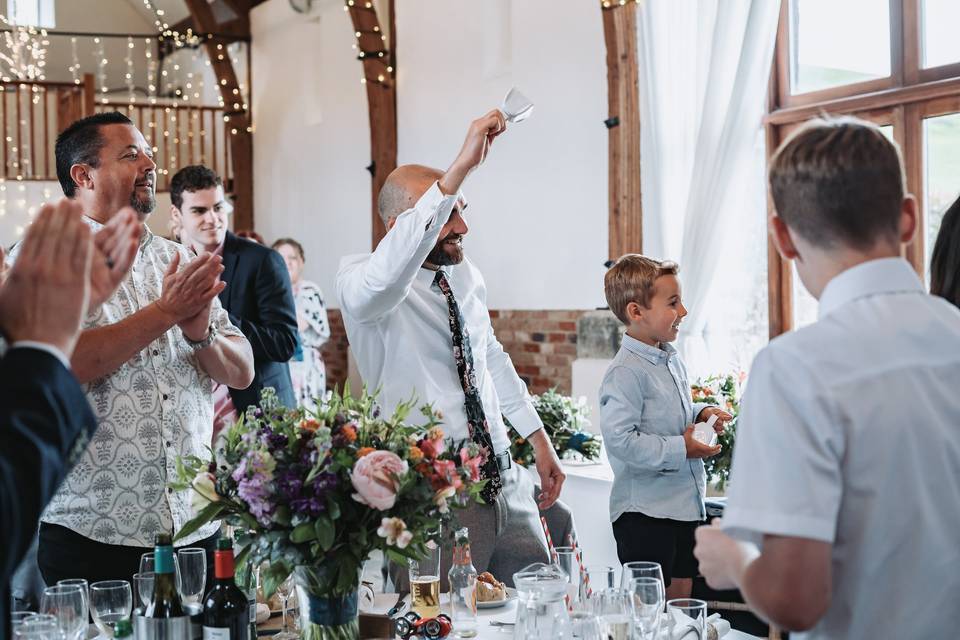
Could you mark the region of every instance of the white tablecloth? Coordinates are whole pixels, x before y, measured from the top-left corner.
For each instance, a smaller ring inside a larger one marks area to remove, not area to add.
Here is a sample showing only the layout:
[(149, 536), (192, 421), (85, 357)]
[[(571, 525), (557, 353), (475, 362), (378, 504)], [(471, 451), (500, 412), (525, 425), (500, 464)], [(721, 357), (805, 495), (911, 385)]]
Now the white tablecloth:
[[(496, 621), (511, 623), (516, 620), (516, 600), (515, 598), (502, 607), (490, 609), (483, 609), (478, 611), (478, 640), (512, 640), (513, 634), (513, 626), (495, 626), (490, 623)], [(396, 603), (397, 594), (377, 594), (373, 608), (366, 612), (384, 614)], [(727, 635), (723, 636), (723, 640), (759, 640), (756, 636), (750, 635), (732, 629)], [(441, 594), (441, 609), (449, 615), (447, 607), (447, 594)], [(403, 612), (409, 611), (406, 607)]]

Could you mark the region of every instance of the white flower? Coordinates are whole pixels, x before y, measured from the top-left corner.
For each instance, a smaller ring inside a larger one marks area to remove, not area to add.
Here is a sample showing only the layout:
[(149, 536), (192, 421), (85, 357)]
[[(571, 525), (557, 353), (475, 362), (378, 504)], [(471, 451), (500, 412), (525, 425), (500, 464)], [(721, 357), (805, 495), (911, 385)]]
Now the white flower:
[(197, 474), (191, 484), (193, 489), (190, 499), (192, 511), (198, 513), (212, 502), (220, 501), (220, 496), (216, 493), (215, 484), (215, 478), (213, 474), (204, 471)]
[(448, 486), (440, 491), (437, 491), (433, 499), (434, 504), (437, 506), (441, 514), (445, 514), (449, 512), (448, 500), (456, 493), (456, 489), (452, 486)]
[(376, 530), (378, 535), (386, 539), (388, 545), (394, 545), (401, 549), (406, 548), (413, 539), (413, 534), (407, 530), (405, 522), (396, 516), (391, 518), (382, 518), (380, 527)]

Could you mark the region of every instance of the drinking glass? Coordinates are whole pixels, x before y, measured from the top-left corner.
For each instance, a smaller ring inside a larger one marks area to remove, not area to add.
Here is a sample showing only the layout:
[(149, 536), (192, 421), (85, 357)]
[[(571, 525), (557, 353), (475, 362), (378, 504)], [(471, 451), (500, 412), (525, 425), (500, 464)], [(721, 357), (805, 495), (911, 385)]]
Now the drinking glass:
[(663, 586), (664, 583), (661, 566), (658, 562), (642, 561), (633, 561), (623, 565), (620, 584), (620, 589), (628, 589), (632, 579), (644, 577), (650, 577), (657, 578)]
[(613, 567), (604, 565), (587, 565), (584, 570), (581, 600), (589, 600), (593, 593), (614, 589), (615, 571)]
[(667, 602), (667, 615), (671, 638), (678, 640), (701, 640), (706, 638), (707, 603), (703, 600), (693, 599), (674, 599)]
[[(140, 564), (140, 573), (154, 573), (155, 569), (154, 552), (142, 554)], [(177, 554), (173, 554), (175, 582), (179, 593), (180, 591), (180, 571), (179, 562)]]
[(295, 580), (293, 574), (292, 574), (277, 586), (277, 590), (276, 592), (281, 601), (282, 613), (282, 630), (284, 631), (288, 630), (287, 619), (288, 602), (295, 588)]
[(599, 618), (591, 612), (579, 610), (570, 612), (568, 620), (564, 628), (557, 635), (557, 640), (606, 640), (603, 634)]
[(89, 615), (90, 608), (90, 599), (89, 584), (86, 579), (76, 578), (78, 579), (65, 579), (57, 582), (57, 586), (78, 586), (82, 589), (84, 598), (84, 605)]
[(77, 585), (59, 586), (61, 585), (45, 588), (41, 599), (41, 612), (55, 616), (58, 629), (64, 640), (78, 640), (84, 636), (87, 629), (88, 612), (86, 606), (85, 596), (81, 587)]
[(97, 581), (90, 586), (90, 602), (94, 623), (106, 637), (112, 638), (114, 634), (114, 628), (117, 622), (121, 619), (130, 617), (133, 599), (130, 583), (124, 580)]
[(567, 575), (569, 579), (569, 583), (567, 592), (569, 603), (571, 609), (576, 607), (580, 600), (582, 580), (579, 564), (576, 558), (576, 551), (575, 547), (563, 546), (555, 548), (555, 554), (557, 563), (560, 567)]
[(412, 607), (415, 612), (422, 617), (435, 617), (440, 614), (440, 547), (438, 543), (431, 541), (427, 543), (427, 553), (424, 558), (416, 560), (409, 559), (409, 577)]
[(30, 611), (14, 611), (10, 613), (11, 624), (11, 628), (14, 630), (27, 618), (31, 616), (38, 615), (34, 612)]
[(178, 587), (184, 604), (198, 604), (203, 599), (206, 577), (206, 551), (202, 548), (184, 548), (177, 551), (180, 578), (178, 582)]
[(629, 593), (618, 589), (607, 589), (600, 591), (594, 591), (591, 600), (593, 613), (599, 618), (601, 628), (604, 638), (611, 640), (630, 640), (632, 636), (633, 616), (633, 601)]
[(155, 574), (152, 572), (141, 573), (139, 572), (133, 575), (133, 585), (136, 598), (138, 602), (137, 606), (145, 609), (152, 600), (154, 589), (154, 582)]
[(55, 616), (47, 614), (34, 614), (24, 617), (17, 625), (13, 627), (13, 636), (19, 640), (62, 640), (62, 636)]
[(628, 592), (633, 597), (633, 618), (635, 630), (640, 640), (653, 640), (658, 632), (665, 599), (663, 584), (657, 577), (640, 577), (630, 580)]

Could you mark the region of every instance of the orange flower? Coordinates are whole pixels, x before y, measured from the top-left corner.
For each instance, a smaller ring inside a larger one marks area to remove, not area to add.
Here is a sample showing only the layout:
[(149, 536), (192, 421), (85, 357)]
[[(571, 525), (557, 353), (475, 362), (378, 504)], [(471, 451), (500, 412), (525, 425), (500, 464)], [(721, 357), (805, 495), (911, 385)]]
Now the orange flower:
[(355, 427), (349, 424), (343, 426), (340, 433), (346, 440), (347, 442), (352, 443), (357, 440), (357, 432)]
[(357, 453), (357, 459), (361, 458), (375, 451), (376, 449), (372, 447), (364, 447), (359, 449)]
[(311, 432), (315, 432), (321, 425), (316, 419), (312, 418), (301, 420), (300, 424), (300, 428)]
[(424, 453), (419, 447), (414, 445), (409, 448), (408, 457), (411, 462), (416, 463), (420, 461), (424, 457)]

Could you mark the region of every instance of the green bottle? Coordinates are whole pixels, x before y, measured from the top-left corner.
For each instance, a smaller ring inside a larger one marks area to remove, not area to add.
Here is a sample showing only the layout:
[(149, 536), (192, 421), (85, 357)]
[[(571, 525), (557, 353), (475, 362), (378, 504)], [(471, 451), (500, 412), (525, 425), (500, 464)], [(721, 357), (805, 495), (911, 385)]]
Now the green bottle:
[(154, 562), (155, 571), (153, 600), (147, 605), (144, 615), (147, 618), (167, 618), (184, 617), (188, 614), (183, 609), (180, 597), (176, 586), (174, 568), (173, 549), (170, 534), (156, 534)]
[(120, 640), (124, 638), (129, 638), (132, 640), (133, 636), (133, 629), (132, 624), (129, 618), (123, 618), (116, 623), (114, 630), (114, 640)]

